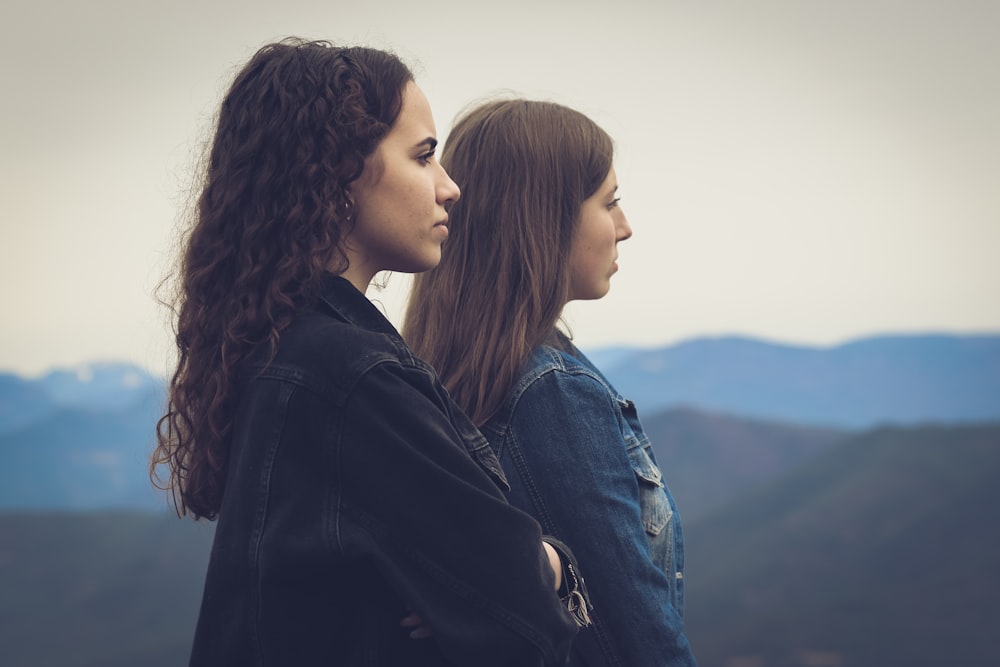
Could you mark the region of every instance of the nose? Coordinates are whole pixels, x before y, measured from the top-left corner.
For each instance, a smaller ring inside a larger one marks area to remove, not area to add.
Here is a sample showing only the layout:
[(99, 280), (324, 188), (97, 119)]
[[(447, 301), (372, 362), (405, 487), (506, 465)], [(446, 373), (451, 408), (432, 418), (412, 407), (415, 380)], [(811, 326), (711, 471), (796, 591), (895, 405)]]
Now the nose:
[(460, 189), (456, 183), (451, 179), (444, 168), (439, 165), (441, 177), (438, 184), (437, 191), (438, 203), (443, 205), (452, 203), (458, 200), (461, 195)]
[(624, 213), (619, 206), (616, 210), (619, 214), (615, 224), (617, 233), (616, 242), (627, 240), (632, 237), (632, 229)]

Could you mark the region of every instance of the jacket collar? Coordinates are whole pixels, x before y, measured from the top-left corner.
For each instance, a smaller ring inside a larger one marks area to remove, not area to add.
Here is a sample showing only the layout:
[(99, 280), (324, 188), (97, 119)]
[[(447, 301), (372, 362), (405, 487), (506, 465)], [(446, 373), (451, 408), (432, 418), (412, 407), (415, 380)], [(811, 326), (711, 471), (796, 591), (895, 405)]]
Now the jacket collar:
[[(323, 277), (320, 292), (320, 300), (338, 319), (365, 329), (385, 334), (394, 340), (399, 354), (413, 363), (425, 366), (437, 381), (437, 374), (424, 362), (416, 358), (396, 329), (368, 298), (354, 287), (347, 279), (331, 274), (327, 274)], [(470, 455), (491, 477), (495, 483), (506, 493), (511, 488), (501, 466), (487, 440), (457, 406), (453, 407), (461, 414), (453, 419), (453, 426), (463, 435), (462, 442)]]
[(356, 288), (350, 281), (340, 276), (332, 274), (325, 274), (322, 279), (320, 290), (320, 300), (330, 308), (338, 318), (365, 329), (390, 335), (396, 339), (401, 340), (401, 336), (396, 329), (368, 298)]

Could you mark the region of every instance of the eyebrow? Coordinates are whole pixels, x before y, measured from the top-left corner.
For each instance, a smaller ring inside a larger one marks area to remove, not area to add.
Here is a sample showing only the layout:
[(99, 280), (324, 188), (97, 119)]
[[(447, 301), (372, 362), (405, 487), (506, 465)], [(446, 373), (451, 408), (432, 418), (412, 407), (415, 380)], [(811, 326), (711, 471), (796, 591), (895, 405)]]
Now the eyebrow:
[(433, 137), (428, 137), (415, 144), (415, 148), (422, 148), (426, 146), (428, 150), (433, 150), (437, 147), (438, 143), (437, 139)]

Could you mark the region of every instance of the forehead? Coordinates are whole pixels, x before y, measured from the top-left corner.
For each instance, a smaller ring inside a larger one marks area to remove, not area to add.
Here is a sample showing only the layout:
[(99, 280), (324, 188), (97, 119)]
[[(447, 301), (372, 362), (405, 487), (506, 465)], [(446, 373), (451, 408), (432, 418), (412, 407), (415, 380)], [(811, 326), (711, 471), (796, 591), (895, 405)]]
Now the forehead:
[(611, 194), (615, 192), (618, 186), (616, 174), (614, 167), (612, 166), (604, 180), (597, 189), (588, 199), (597, 199)]
[(409, 145), (416, 145), (428, 139), (436, 137), (436, 130), (430, 106), (423, 92), (414, 82), (410, 81), (406, 86), (403, 93), (401, 111), (390, 131), (383, 140), (387, 143), (395, 143)]

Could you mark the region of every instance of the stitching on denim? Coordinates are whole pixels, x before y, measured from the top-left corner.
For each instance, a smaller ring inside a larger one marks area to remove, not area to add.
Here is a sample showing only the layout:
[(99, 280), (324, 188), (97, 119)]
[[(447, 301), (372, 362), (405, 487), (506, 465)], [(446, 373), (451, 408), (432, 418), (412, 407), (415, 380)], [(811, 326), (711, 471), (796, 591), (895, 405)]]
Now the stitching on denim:
[(277, 404), (280, 408), (280, 419), (275, 419), (269, 441), (270, 443), (259, 478), (258, 502), (254, 518), (254, 529), (250, 542), (250, 574), (253, 579), (252, 586), (253, 595), (252, 600), (254, 622), (251, 633), (251, 640), (256, 648), (255, 654), (263, 661), (263, 654), (259, 631), (261, 609), (260, 598), (261, 583), (260, 578), (260, 553), (264, 535), (268, 509), (269, 491), (273, 466), (285, 427), (291, 397), (295, 386), (283, 383)]

